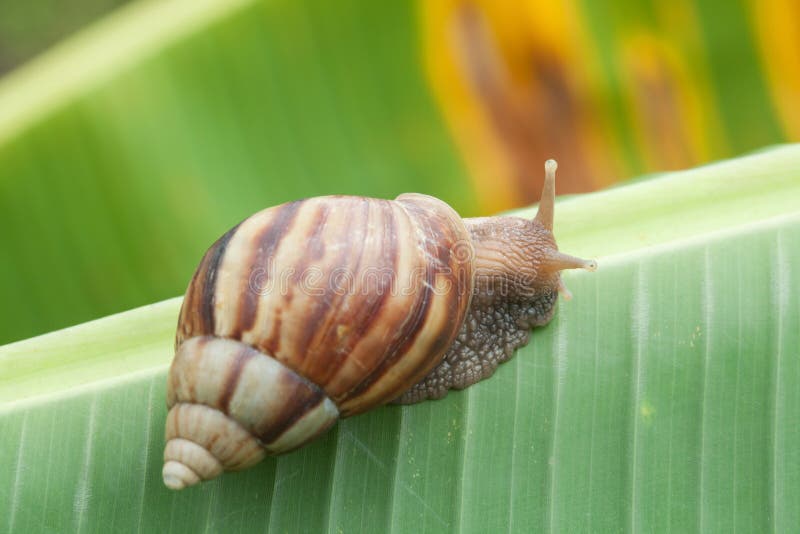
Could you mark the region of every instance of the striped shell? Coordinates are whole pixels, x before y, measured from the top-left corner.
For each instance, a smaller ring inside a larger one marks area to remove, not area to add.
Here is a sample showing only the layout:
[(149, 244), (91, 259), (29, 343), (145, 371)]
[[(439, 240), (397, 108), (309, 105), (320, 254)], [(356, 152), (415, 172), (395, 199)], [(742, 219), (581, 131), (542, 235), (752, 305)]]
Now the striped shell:
[(470, 237), (459, 215), (442, 201), (425, 195), (405, 194), (392, 201), (355, 197), (320, 197), (289, 203), (259, 212), (229, 231), (208, 250), (188, 287), (179, 320), (175, 357), (168, 377), (168, 407), (164, 475), (165, 484), (175, 490), (219, 475), (222, 471), (246, 468), (269, 455), (293, 450), (324, 432), (339, 418), (357, 414), (395, 399), (425, 376), (440, 360), (460, 329), (471, 300), (473, 271)]

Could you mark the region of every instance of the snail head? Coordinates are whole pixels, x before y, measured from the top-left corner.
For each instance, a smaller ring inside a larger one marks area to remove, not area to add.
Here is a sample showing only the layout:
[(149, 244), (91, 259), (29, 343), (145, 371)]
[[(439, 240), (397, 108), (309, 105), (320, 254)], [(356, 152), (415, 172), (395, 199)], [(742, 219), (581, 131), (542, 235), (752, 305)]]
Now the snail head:
[[(551, 244), (543, 249), (539, 267), (544, 278), (568, 269), (582, 269), (594, 271), (598, 268), (595, 260), (588, 260), (565, 254), (559, 251), (553, 235), (553, 226), (555, 195), (555, 174), (557, 167), (557, 162), (549, 158), (545, 163), (545, 180), (538, 211), (533, 221), (534, 226), (541, 226), (549, 236)], [(564, 285), (559, 275), (556, 287), (558, 291), (567, 300), (571, 299), (572, 295)]]
[(596, 262), (569, 255), (559, 251), (553, 232), (553, 222), (555, 198), (555, 174), (557, 167), (556, 161), (551, 159), (545, 163), (546, 175), (538, 212), (532, 220), (519, 217), (495, 217), (467, 219), (466, 223), (472, 235), (475, 247), (476, 294), (495, 298), (500, 296), (512, 300), (517, 297), (526, 302), (544, 300), (553, 302), (546, 306), (548, 313), (555, 303), (555, 296), (560, 293), (567, 301), (572, 296), (561, 280), (560, 271), (568, 269), (583, 269), (593, 271), (597, 268)]

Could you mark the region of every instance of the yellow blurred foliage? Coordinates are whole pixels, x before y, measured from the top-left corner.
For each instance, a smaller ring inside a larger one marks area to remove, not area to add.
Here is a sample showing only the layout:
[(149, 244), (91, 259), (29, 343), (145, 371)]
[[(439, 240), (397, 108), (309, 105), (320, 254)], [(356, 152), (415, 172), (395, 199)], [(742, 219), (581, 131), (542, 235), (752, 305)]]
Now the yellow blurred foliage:
[(751, 0), (750, 4), (754, 16), (760, 49), (774, 103), (777, 108), (777, 113), (787, 137), (800, 140), (800, 4), (795, 0)]
[(428, 0), (420, 4), (424, 25), (426, 65), (434, 91), (471, 172), (483, 212), (492, 212), (536, 201), (543, 179), (542, 162), (551, 156), (559, 160), (559, 193), (580, 192), (600, 188), (637, 173), (690, 167), (720, 154), (725, 143), (708, 88), (702, 50), (690, 4), (682, 0), (661, 4), (655, 27), (641, 25), (634, 19), (614, 36), (614, 61), (604, 65), (579, 5), (575, 1), (553, 2), (534, 0)]

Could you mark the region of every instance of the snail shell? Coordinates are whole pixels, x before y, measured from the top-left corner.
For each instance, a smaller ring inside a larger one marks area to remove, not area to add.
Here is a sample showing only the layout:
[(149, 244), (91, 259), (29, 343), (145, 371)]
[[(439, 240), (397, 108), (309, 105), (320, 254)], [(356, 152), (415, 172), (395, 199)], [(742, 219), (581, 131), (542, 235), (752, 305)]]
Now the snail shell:
[[(292, 202), (258, 212), (227, 232), (206, 253), (188, 287), (179, 317), (175, 355), (168, 378), (164, 483), (175, 490), (218, 476), (222, 471), (245, 469), (269, 455), (291, 451), (320, 435), (338, 420), (395, 400), (410, 402), (442, 396), (450, 387), (464, 387), (485, 377), (486, 371), (475, 370), (476, 350), (470, 340), (486, 338), (486, 328), (464, 324), (500, 315), (493, 285), (478, 281), (478, 274), (519, 269), (501, 258), (509, 251), (497, 250), (520, 237), (528, 255), (545, 246), (541, 261), (532, 262), (540, 286), (527, 301), (504, 297), (517, 312), (509, 314), (513, 335), (496, 354), (509, 353), (526, 339), (531, 325), (549, 321), (558, 290), (565, 291), (557, 271), (562, 268), (591, 267), (586, 261), (560, 254), (552, 237), (552, 200), (542, 203), (543, 222), (500, 218), (463, 220), (444, 202), (422, 194), (403, 194), (393, 201), (347, 196), (321, 197)], [(526, 270), (530, 258), (520, 256)], [(477, 305), (469, 311), (474, 294)]]

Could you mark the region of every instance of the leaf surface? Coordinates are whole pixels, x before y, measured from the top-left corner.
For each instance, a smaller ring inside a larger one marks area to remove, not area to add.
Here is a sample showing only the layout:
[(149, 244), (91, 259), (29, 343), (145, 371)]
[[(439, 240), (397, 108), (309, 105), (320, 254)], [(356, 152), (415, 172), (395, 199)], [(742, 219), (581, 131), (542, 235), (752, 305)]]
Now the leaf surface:
[(440, 401), (405, 407), (386, 407), (342, 422), (320, 440), (293, 453), (175, 494), (161, 484), (166, 368), (171, 358), (177, 299), (0, 348), (0, 466), (0, 512), (10, 531), (117, 530), (168, 531), (408, 531), (652, 531), (788, 531), (800, 522), (800, 448), (800, 299), (800, 147), (790, 146), (689, 171), (669, 174), (603, 192), (565, 200), (557, 205), (556, 233), (563, 251), (599, 258), (597, 273), (570, 273), (564, 278), (576, 298), (562, 303), (553, 323), (533, 333), (532, 341), (489, 379)]

